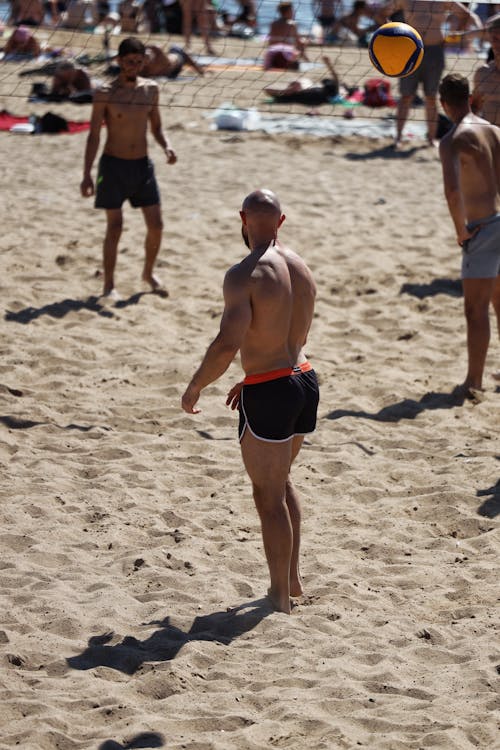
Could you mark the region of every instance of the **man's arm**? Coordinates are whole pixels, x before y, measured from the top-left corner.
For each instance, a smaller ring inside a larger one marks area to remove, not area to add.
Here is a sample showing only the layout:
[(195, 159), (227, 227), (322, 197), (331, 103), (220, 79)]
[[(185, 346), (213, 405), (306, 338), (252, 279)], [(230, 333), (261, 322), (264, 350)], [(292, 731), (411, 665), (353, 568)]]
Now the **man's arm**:
[(198, 413), (199, 409), (194, 409), (202, 389), (219, 378), (227, 369), (238, 352), (252, 320), (252, 311), (248, 277), (242, 278), (240, 268), (236, 267), (227, 272), (224, 282), (224, 294), (225, 306), (221, 320), (219, 333), (209, 346), (199, 367), (193, 376), (182, 398), (182, 408), (188, 413)]
[(168, 164), (175, 164), (177, 160), (176, 154), (171, 145), (167, 135), (164, 131), (162, 125), (159, 107), (159, 90), (157, 85), (155, 84), (153, 103), (149, 116), (151, 131), (154, 138), (164, 151), (166, 155)]
[(458, 155), (451, 139), (446, 137), (440, 141), (439, 151), (441, 160), (443, 177), (444, 191), (447, 202), (450, 215), (454, 224), (458, 243), (460, 245), (471, 236), (466, 227), (467, 222), (462, 194), (460, 187), (459, 164)]
[(472, 22), (475, 28), (480, 30), (484, 27), (479, 16), (464, 5), (456, 0), (450, 0), (447, 4), (447, 9), (448, 11), (464, 21)]
[(91, 174), (91, 170), (99, 147), (100, 137), (100, 132), (106, 109), (107, 101), (107, 96), (102, 91), (98, 90), (94, 96), (89, 133), (86, 144), (84, 159), (83, 179), (80, 188), (83, 197), (88, 197), (94, 194), (94, 186)]
[(484, 100), (484, 96), (481, 90), (481, 86), (483, 78), (484, 72), (488, 70), (488, 66), (482, 66), (474, 72), (471, 100), (471, 109), (474, 114), (481, 115)]

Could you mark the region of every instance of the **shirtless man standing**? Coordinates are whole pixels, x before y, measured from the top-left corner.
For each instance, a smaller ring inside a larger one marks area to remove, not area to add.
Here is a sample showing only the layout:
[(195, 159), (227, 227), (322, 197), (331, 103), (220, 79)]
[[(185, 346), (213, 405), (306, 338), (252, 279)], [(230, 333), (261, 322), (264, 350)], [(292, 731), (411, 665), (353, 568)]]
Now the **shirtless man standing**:
[(444, 77), (439, 89), (442, 107), (455, 126), (441, 139), (440, 148), (445, 194), (459, 244), (463, 250), (462, 271), (465, 316), (467, 325), (468, 371), (461, 388), (465, 396), (469, 395), (471, 389), (481, 390), (483, 373), (490, 336), (489, 307), (491, 302), (496, 313), (498, 329), (500, 333), (500, 129), (472, 113), (469, 104), (469, 86), (466, 78), (456, 73)]
[(271, 584), (268, 594), (275, 609), (287, 613), (291, 611), (290, 597), (298, 597), (303, 593), (299, 564), (301, 512), (297, 493), (290, 479), (290, 468), (302, 445), (304, 435), (315, 429), (319, 392), (316, 376), (303, 351), (313, 316), (316, 287), (311, 273), (302, 259), (277, 239), (278, 229), (284, 220), (277, 197), (270, 190), (257, 190), (246, 197), (240, 212), (243, 237), (251, 252), (226, 273), (223, 289), (225, 304), (218, 335), (210, 345), (182, 398), (182, 407), (189, 414), (199, 413), (195, 406), (202, 390), (225, 372), (239, 350), (245, 379), (230, 389), (226, 403), (239, 410), (239, 436), (243, 461), (253, 487), (253, 496), (260, 519), (265, 552), (269, 568)]
[[(145, 243), (145, 260), (142, 278), (157, 293), (166, 296), (166, 291), (153, 271), (155, 261), (160, 247), (163, 225), (160, 207), (160, 198), (153, 165), (147, 154), (147, 127), (149, 122), (153, 137), (164, 151), (168, 164), (174, 164), (178, 158), (162, 128), (159, 107), (159, 89), (157, 83), (138, 76), (144, 62), (145, 47), (138, 39), (128, 38), (120, 42), (117, 60), (121, 71), (115, 81), (97, 90), (94, 94), (90, 130), (86, 145), (81, 193), (85, 197), (95, 194), (95, 207), (106, 209), (107, 228), (103, 246), (104, 283), (103, 295), (116, 296), (114, 277), (118, 245), (122, 230), (122, 205), (127, 198), (133, 207), (141, 207), (147, 228)], [(91, 169), (99, 148), (100, 132), (103, 120), (107, 127), (107, 138), (99, 164), (96, 191), (91, 175)]]
[(472, 102), (471, 106), (473, 111), (495, 125), (500, 126), (500, 13), (489, 19), (486, 24), (487, 33), (494, 55), (494, 59), (482, 65), (475, 71), (473, 85)]
[(397, 109), (397, 129), (395, 143), (396, 150), (400, 147), (405, 123), (419, 84), (422, 83), (424, 91), (427, 128), (427, 138), (429, 145), (437, 145), (436, 136), (438, 123), (437, 100), (438, 87), (445, 65), (443, 26), (447, 18), (451, 13), (462, 22), (472, 24), (478, 29), (482, 28), (480, 18), (461, 3), (454, 0), (390, 0), (385, 7), (387, 16), (401, 10), (404, 15), (404, 21), (418, 31), (424, 43), (424, 55), (422, 63), (414, 73), (399, 80), (400, 96)]

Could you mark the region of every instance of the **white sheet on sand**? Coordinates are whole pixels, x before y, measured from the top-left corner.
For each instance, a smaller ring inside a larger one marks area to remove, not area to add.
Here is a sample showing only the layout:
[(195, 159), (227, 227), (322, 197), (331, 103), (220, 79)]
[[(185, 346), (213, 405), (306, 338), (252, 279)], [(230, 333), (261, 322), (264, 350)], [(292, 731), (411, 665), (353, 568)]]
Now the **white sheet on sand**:
[[(272, 134), (303, 134), (321, 137), (336, 136), (357, 136), (371, 138), (395, 138), (395, 119), (391, 117), (356, 118), (348, 119), (341, 116), (313, 116), (294, 114), (268, 114), (260, 113), (255, 110), (232, 110), (224, 107), (219, 110), (207, 116), (213, 120), (212, 128), (221, 130), (262, 131)], [(427, 125), (423, 120), (407, 122), (404, 133), (405, 138), (426, 138)]]

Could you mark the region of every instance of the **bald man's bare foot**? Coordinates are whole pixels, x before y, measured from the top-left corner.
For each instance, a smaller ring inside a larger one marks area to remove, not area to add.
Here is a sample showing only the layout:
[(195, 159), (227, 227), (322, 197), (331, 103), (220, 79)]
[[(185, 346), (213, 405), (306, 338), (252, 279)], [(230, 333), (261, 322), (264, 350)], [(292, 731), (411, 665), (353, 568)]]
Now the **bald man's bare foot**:
[(304, 592), (301, 579), (300, 574), (295, 575), (290, 577), (290, 597), (296, 598), (302, 596)]
[(151, 287), (152, 292), (156, 294), (161, 297), (165, 298), (169, 296), (168, 291), (159, 278), (154, 274), (146, 275), (148, 274), (143, 274), (143, 281)]
[(471, 402), (475, 404), (481, 403), (484, 399), (484, 390), (481, 388), (476, 388), (467, 384), (465, 381), (464, 383), (456, 386), (452, 391), (452, 395), (462, 400), (462, 404), (466, 400)]
[(273, 592), (271, 588), (269, 588), (267, 593), (267, 597), (275, 610), (288, 614), (292, 613), (291, 612), (291, 606), (290, 597), (287, 595), (278, 595), (277, 593)]

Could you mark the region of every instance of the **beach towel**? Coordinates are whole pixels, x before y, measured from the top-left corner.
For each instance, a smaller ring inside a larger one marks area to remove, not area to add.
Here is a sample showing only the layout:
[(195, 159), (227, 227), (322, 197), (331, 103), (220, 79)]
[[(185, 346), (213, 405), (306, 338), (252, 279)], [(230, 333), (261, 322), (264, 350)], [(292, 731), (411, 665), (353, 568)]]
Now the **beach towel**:
[[(16, 116), (10, 113), (6, 110), (2, 110), (0, 113), (0, 131), (10, 131), (15, 126), (21, 124), (30, 124), (30, 116)], [(83, 122), (67, 121), (68, 129), (59, 132), (72, 133), (76, 133), (88, 130), (90, 126), (90, 122), (88, 121)]]

